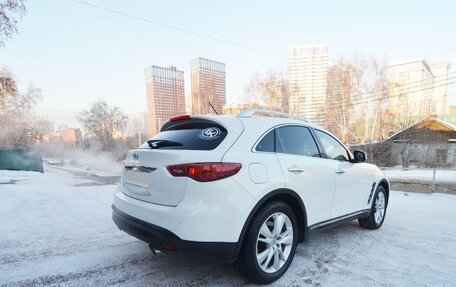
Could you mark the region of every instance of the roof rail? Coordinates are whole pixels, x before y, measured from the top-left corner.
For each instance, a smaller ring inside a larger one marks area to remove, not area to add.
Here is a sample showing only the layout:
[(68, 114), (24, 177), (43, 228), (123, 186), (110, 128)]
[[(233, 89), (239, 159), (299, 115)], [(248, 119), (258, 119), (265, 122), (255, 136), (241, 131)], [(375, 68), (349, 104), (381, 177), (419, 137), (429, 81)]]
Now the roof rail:
[(237, 114), (236, 117), (240, 118), (251, 117), (257, 114), (264, 116), (278, 116), (280, 117), (309, 122), (308, 120), (282, 112), (268, 110), (256, 109), (246, 109)]

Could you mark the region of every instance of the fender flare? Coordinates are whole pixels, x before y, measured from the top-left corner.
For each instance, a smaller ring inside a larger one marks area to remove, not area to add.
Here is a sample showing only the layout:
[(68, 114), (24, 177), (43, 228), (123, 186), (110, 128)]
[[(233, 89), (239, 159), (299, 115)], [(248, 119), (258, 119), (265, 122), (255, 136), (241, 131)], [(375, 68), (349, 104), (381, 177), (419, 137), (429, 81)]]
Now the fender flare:
[(386, 186), (385, 190), (386, 188), (387, 196), (386, 204), (388, 207), (390, 192), (390, 185), (388, 180), (384, 178), (380, 180), (377, 186), (377, 189), (380, 185), (384, 185)]

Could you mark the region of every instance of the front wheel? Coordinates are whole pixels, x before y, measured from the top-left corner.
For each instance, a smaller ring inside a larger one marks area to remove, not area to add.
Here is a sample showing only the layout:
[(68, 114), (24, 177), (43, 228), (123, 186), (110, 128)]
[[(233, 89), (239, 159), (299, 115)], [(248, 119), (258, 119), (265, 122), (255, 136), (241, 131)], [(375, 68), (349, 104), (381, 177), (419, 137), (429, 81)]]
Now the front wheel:
[(372, 204), (370, 215), (366, 218), (358, 219), (358, 221), (361, 227), (369, 229), (377, 229), (381, 227), (384, 221), (386, 213), (387, 203), (386, 189), (383, 186), (379, 186), (374, 196), (374, 200)]
[(298, 229), (296, 217), (290, 206), (283, 202), (272, 202), (261, 209), (253, 219), (245, 238), (244, 244), (239, 258), (237, 264), (238, 270), (251, 280), (257, 283), (270, 283), (281, 277), (289, 267), (294, 256), (298, 240)]

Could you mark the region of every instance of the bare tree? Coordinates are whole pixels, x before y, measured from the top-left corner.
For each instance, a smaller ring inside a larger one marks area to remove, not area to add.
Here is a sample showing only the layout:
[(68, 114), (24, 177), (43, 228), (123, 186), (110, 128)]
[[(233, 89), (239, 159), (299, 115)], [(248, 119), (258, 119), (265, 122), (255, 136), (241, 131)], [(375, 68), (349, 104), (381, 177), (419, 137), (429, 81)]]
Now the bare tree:
[(0, 146), (5, 147), (16, 147), (29, 148), (35, 141), (38, 136), (40, 123), (34, 114), (33, 109), (41, 97), (41, 91), (31, 83), (26, 92), (20, 92), (17, 87), (15, 78), (11, 72), (4, 67), (0, 72)]
[(284, 112), (288, 112), (288, 108), (289, 92), (288, 82), (282, 74), (274, 71), (269, 71), (262, 80), (263, 94), (265, 107), (269, 109), (276, 110)]
[(289, 112), (289, 87), (288, 82), (281, 72), (269, 71), (265, 75), (261, 75), (259, 72), (255, 72), (252, 76), (248, 84), (244, 88), (244, 93), (241, 99), (241, 102), (246, 103), (255, 104), (259, 106), (263, 106), (268, 109), (285, 112)]
[[(388, 119), (387, 126), (390, 132), (396, 132), (407, 128), (415, 123), (422, 118), (413, 115), (415, 111), (420, 107), (415, 103), (410, 103), (405, 93), (403, 94), (400, 92), (403, 88), (397, 83), (389, 83), (389, 92), (390, 98), (388, 99), (387, 112), (386, 118)], [(395, 92), (395, 90), (399, 90), (399, 92)]]
[(248, 84), (244, 86), (243, 91), (244, 89), (244, 93), (242, 99), (241, 97), (241, 102), (250, 103), (256, 103), (262, 105), (264, 104), (264, 97), (263, 93), (264, 87), (264, 81), (260, 73), (259, 72), (255, 72), (252, 76)]
[(90, 110), (84, 110), (79, 114), (78, 118), (85, 130), (89, 138), (91, 138), (98, 142), (103, 150), (108, 151), (113, 150), (115, 146), (114, 135), (127, 120), (127, 116), (119, 110), (117, 106), (111, 107), (103, 100), (99, 100), (90, 106)]
[(356, 96), (354, 100), (357, 105), (357, 118), (358, 116), (357, 129), (363, 142), (370, 142), (383, 139), (386, 135), (382, 134), (385, 130), (386, 102), (385, 100), (388, 96), (388, 84), (386, 70), (386, 65), (378, 62), (373, 58), (359, 57), (355, 57), (354, 63), (358, 66), (358, 79)]
[(356, 68), (351, 63), (341, 60), (328, 67), (328, 78), (326, 108), (324, 116), (327, 128), (344, 142), (352, 142), (355, 137), (350, 131), (354, 130), (355, 120), (354, 122), (353, 111), (354, 107), (352, 99), (353, 97), (353, 91), (356, 89), (355, 84), (357, 78), (355, 78), (357, 74), (355, 70)]
[(12, 35), (18, 31), (17, 28), (18, 18), (21, 18), (26, 12), (25, 4), (25, 0), (7, 0), (0, 2), (0, 46), (4, 46), (6, 40), (12, 37)]

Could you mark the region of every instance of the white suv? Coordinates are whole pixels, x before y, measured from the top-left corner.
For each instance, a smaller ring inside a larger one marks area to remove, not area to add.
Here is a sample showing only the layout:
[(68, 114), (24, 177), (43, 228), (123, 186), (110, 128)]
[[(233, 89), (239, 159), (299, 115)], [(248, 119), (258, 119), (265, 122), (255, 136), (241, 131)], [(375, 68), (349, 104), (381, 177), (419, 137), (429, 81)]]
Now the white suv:
[(225, 262), (233, 262), (245, 276), (258, 283), (269, 283), (281, 277), (287, 270), (293, 258), (297, 244), (316, 229), (332, 226), (357, 219), (363, 228), (378, 229), (383, 223), (388, 202), (389, 184), (383, 173), (374, 165), (364, 163), (367, 154), (355, 150), (354, 155), (330, 133), (304, 120), (284, 114), (269, 111), (247, 110), (235, 116), (183, 116), (172, 119), (163, 125), (161, 132), (139, 148), (128, 152), (119, 189), (114, 193), (113, 220), (120, 229), (150, 244), (152, 250), (173, 251), (192, 256)]

